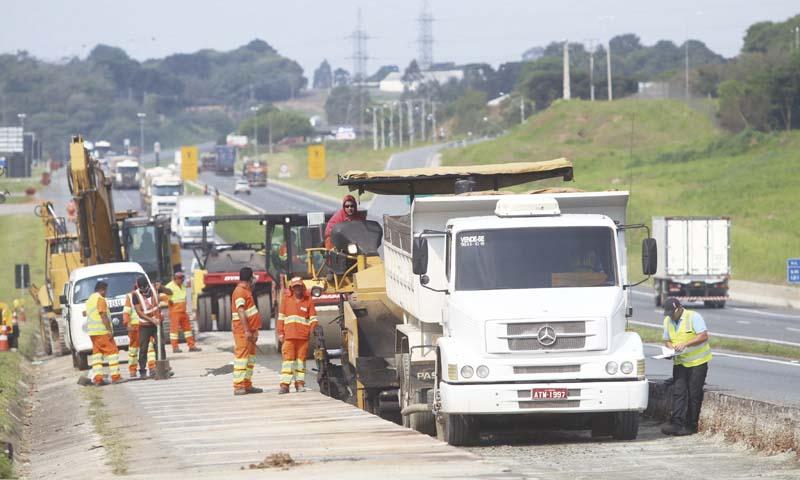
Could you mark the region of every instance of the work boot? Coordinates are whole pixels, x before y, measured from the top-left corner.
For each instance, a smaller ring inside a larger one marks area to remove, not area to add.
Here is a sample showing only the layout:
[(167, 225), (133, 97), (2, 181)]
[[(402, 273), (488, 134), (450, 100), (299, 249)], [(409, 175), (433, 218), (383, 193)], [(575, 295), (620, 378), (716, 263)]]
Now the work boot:
[(94, 385), (99, 387), (108, 385), (108, 383), (106, 380), (102, 379), (103, 380), (97, 380), (93, 382)]
[(116, 377), (118, 378), (112, 378), (111, 383), (112, 384), (119, 384), (124, 382), (124, 380), (120, 377)]
[(679, 427), (674, 431), (673, 435), (676, 436), (686, 436), (691, 435), (695, 432), (686, 427)]
[(255, 387), (249, 387), (245, 389), (248, 394), (254, 394), (263, 393), (263, 389)]
[(189, 352), (199, 352), (203, 350), (199, 347), (193, 346), (194, 347), (189, 348)]
[(135, 370), (133, 370), (129, 372), (129, 377), (130, 379), (134, 379), (138, 378), (138, 372)]
[(681, 436), (691, 434), (690, 430), (683, 426), (678, 425), (670, 423), (662, 426), (661, 431), (663, 434), (668, 435)]
[(148, 377), (154, 379), (156, 377), (156, 373), (155, 369), (151, 369), (149, 372)]
[(243, 389), (238, 389), (238, 388), (234, 390), (234, 396), (238, 396), (245, 395), (248, 393), (247, 390)]
[(300, 393), (306, 391), (306, 387), (305, 387), (304, 383), (300, 382), (296, 382), (295, 385), (296, 392)]
[(278, 394), (286, 394), (290, 393), (289, 386), (290, 385), (285, 384), (281, 384), (280, 387)]

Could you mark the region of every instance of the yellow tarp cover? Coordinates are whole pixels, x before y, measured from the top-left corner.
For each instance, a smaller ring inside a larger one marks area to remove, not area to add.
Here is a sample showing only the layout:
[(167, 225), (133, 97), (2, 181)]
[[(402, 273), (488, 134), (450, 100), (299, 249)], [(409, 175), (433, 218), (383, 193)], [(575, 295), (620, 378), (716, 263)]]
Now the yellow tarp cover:
[(471, 177), (476, 183), (474, 191), (494, 190), (544, 179), (562, 177), (566, 182), (573, 179), (573, 167), (570, 161), (562, 158), (553, 160), (538, 162), (525, 162), (468, 166), (453, 166), (375, 171), (350, 171), (338, 176), (338, 185), (348, 186), (350, 190), (368, 191), (380, 194), (418, 195), (425, 194), (453, 194), (455, 179)]

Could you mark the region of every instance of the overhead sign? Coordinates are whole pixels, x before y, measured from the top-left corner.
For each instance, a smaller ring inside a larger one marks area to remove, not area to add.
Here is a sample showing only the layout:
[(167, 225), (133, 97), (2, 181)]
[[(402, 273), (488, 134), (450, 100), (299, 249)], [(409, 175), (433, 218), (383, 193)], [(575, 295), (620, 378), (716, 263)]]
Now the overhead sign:
[(325, 146), (322, 144), (308, 145), (308, 178), (314, 180), (323, 180), (326, 176), (326, 157)]
[(184, 180), (196, 180), (198, 177), (198, 148), (195, 146), (181, 146), (181, 178)]
[(790, 284), (800, 284), (800, 258), (796, 258), (792, 259), (787, 259), (787, 282)]
[(7, 153), (15, 153), (24, 151), (23, 140), (23, 129), (20, 127), (4, 127), (0, 129), (0, 152)]

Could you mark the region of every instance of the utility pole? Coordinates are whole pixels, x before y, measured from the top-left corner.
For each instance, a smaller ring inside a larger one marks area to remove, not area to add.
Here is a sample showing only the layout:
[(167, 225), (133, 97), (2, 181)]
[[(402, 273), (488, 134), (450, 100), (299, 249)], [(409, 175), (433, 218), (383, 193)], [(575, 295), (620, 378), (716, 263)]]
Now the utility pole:
[(689, 60), (688, 47), (689, 41), (688, 36), (685, 42), (685, 97), (688, 101), (689, 97)]
[(254, 114), (253, 121), (254, 157), (256, 161), (258, 158), (258, 147), (257, 124), (257, 118), (258, 106), (251, 106), (250, 109)]
[(421, 12), (418, 21), (419, 26), (417, 43), (419, 48), (418, 57), (419, 66), (422, 71), (428, 71), (431, 67), (433, 63), (433, 30), (432, 26), (435, 19), (431, 11), (430, 0), (423, 0)]
[(565, 40), (563, 48), (563, 100), (570, 100), (571, 96), (570, 81), (569, 48), (569, 44), (568, 40)]
[(386, 146), (385, 135), (385, 128), (384, 107), (378, 107), (378, 111), (380, 112), (380, 146), (381, 150), (384, 150)]
[(432, 141), (434, 144), (437, 140), (438, 133), (437, 129), (436, 116), (436, 103), (438, 102), (432, 101), (431, 103), (432, 115), (431, 113), (432, 119)]
[(270, 113), (267, 114), (268, 126), (268, 137), (269, 153), (273, 155), (273, 148), (272, 133), (271, 129), (272, 125), (272, 119)]
[(595, 101), (595, 95), (594, 72), (594, 58), (595, 48), (594, 39), (588, 40), (589, 44), (589, 62), (590, 84), (590, 101)]
[(800, 50), (800, 25), (796, 26), (795, 27), (795, 51)]
[(607, 51), (607, 76), (608, 96), (608, 100), (611, 101), (613, 100), (612, 85), (611, 58), (610, 49), (610, 42), (609, 40)]
[(403, 107), (402, 102), (400, 103), (395, 102), (398, 106), (398, 127), (399, 131), (398, 142), (400, 147), (404, 146), (403, 145)]
[(427, 140), (426, 133), (426, 126), (427, 120), (425, 106), (425, 102), (424, 98), (421, 102), (421, 114), (420, 118), (421, 124), (421, 134), (420, 138), (423, 143)]
[(394, 103), (389, 103), (389, 114), (390, 112), (389, 121), (389, 144), (390, 148), (394, 148)]
[(520, 96), (520, 123), (524, 125), (525, 119), (525, 111), (524, 96), (523, 98), (521, 94)]
[(374, 107), (371, 111), (373, 118), (373, 150), (376, 151), (378, 150), (377, 129), (377, 119), (376, 110)]
[(414, 124), (413, 105), (413, 101), (409, 100), (407, 102), (408, 114), (407, 118), (408, 122), (409, 140), (409, 146), (414, 147), (414, 140), (415, 133)]
[(144, 120), (146, 116), (146, 113), (138, 112), (137, 117), (139, 118), (140, 128), (140, 146), (139, 159), (141, 159), (144, 153), (144, 135), (143, 130)]

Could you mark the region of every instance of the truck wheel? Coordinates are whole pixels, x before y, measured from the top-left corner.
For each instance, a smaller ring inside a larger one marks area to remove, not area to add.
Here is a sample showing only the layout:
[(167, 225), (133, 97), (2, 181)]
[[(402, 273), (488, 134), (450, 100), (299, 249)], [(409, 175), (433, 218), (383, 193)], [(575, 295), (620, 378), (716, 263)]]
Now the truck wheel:
[(268, 330), (271, 328), (272, 306), (272, 299), (270, 293), (263, 293), (256, 296), (256, 305), (262, 319), (262, 329)]
[(73, 364), (77, 369), (82, 371), (89, 370), (90, 367), (88, 359), (89, 355), (88, 353), (77, 353), (73, 352)]
[(467, 446), (477, 444), (479, 439), (476, 419), (467, 415), (450, 414), (440, 413), (436, 423), (437, 438), (453, 446)]
[(634, 411), (632, 412), (618, 412), (616, 415), (614, 430), (612, 436), (615, 440), (633, 440), (637, 438), (638, 432), (640, 415), (639, 412)]
[(616, 414), (597, 414), (592, 417), (590, 424), (591, 434), (591, 438), (596, 438), (612, 436), (614, 432)]
[(716, 308), (720, 308), (720, 309), (725, 307), (727, 301), (723, 300), (721, 301), (716, 302)]
[(213, 330), (212, 313), (212, 298), (207, 296), (198, 297), (198, 310), (197, 317), (198, 329), (201, 333)]
[(217, 320), (217, 327), (218, 331), (231, 331), (231, 325), (232, 321), (231, 314), (231, 300), (229, 295), (225, 295), (218, 297), (217, 302), (218, 309)]
[(59, 331), (57, 323), (53, 322), (50, 328), (50, 341), (51, 349), (54, 355), (58, 356), (62, 356), (70, 353), (66, 346), (64, 337)]
[[(436, 436), (436, 422), (435, 415), (431, 412), (426, 412), (422, 413), (415, 413), (409, 416), (410, 426), (411, 429), (430, 436)], [(427, 403), (427, 391), (423, 390), (417, 394), (419, 403)]]

